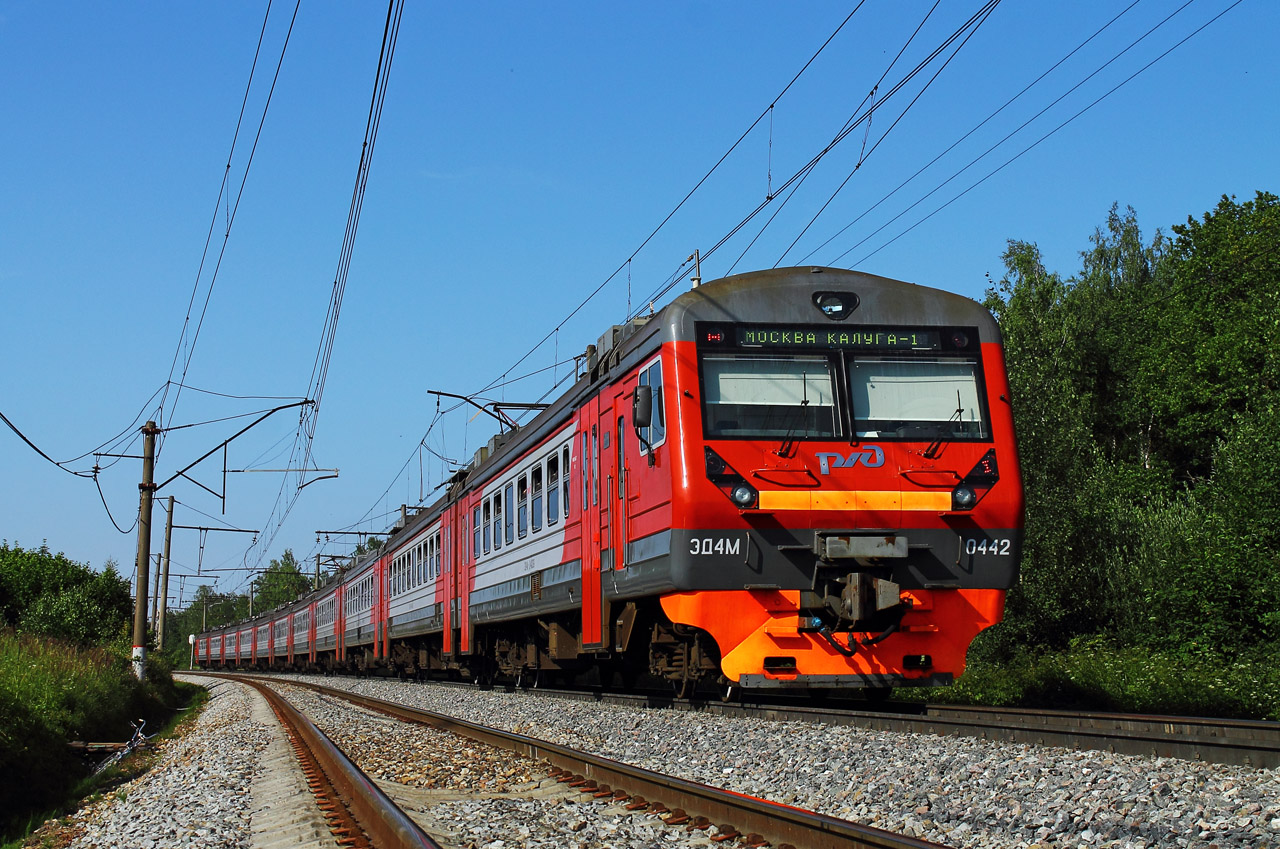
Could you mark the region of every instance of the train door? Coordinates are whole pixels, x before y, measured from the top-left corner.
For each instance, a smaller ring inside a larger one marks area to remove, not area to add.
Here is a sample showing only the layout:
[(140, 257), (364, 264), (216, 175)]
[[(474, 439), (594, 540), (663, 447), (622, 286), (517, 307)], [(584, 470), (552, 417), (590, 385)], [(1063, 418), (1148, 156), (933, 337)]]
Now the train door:
[(625, 568), (628, 564), (627, 542), (629, 533), (629, 523), (628, 508), (633, 489), (630, 471), (627, 462), (628, 431), (630, 427), (630, 392), (619, 388), (614, 400), (611, 420), (613, 425), (613, 447), (610, 452), (616, 481), (612, 501), (614, 513), (612, 547), (614, 553), (612, 566), (614, 570)]
[(390, 630), (391, 580), (391, 555), (389, 554), (381, 561), (382, 575), (381, 579), (383, 588), (381, 619), (381, 656), (385, 659), (390, 658)]
[(474, 581), (474, 563), (468, 563), (465, 545), (465, 520), (463, 511), (454, 511), (452, 523), (443, 528), (441, 544), (445, 546), (445, 550), (457, 565), (457, 587), (459, 642), (460, 651), (464, 654), (472, 652), (469, 600)]
[(372, 630), (372, 650), (374, 658), (380, 658), (382, 654), (382, 646), (383, 606), (385, 599), (385, 588), (383, 560), (379, 559), (373, 564), (373, 579), (374, 593), (373, 604), (370, 610), (370, 623)]
[(459, 501), (455, 506), (447, 508), (442, 521), (441, 538), (441, 555), (443, 564), (443, 573), (440, 580), (444, 589), (442, 597), (443, 631), (442, 651), (444, 655), (456, 655), (470, 651), (470, 630), (468, 622), (469, 610), (465, 602), (467, 591), (467, 564), (466, 548), (462, 541), (466, 539), (465, 533), (459, 535), (455, 530), (460, 522), (465, 522), (467, 501)]
[[(457, 643), (452, 630), (457, 626), (456, 618), (453, 614), (453, 599), (457, 597), (458, 563), (452, 549), (444, 548), (444, 557), (439, 559), (443, 564), (440, 568), (440, 581), (436, 596), (440, 602), (440, 616), (442, 616), (442, 633), (440, 633), (440, 654), (446, 657), (453, 653), (453, 648)], [(449, 509), (445, 508), (445, 517)]]
[(334, 621), (335, 651), (335, 662), (345, 662), (346, 658), (345, 647), (346, 625), (345, 604), (345, 584), (341, 583), (335, 589), (335, 610)]
[[(601, 573), (606, 558), (604, 550), (608, 546), (607, 525), (607, 498), (602, 500), (601, 483), (601, 430), (600, 399), (597, 395), (585, 403), (581, 412), (583, 426), (580, 432), (580, 445), (583, 509), (581, 515), (582, 556), (581, 569), (582, 604), (582, 643), (584, 649), (603, 648), (605, 643), (601, 611)], [(606, 420), (604, 433), (609, 433)]]

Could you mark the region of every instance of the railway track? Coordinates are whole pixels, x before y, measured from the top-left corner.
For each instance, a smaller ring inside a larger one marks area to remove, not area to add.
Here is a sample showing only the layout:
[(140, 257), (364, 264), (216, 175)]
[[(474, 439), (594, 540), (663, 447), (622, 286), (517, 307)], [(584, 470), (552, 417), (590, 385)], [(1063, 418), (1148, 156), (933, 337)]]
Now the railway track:
[(1151, 757), (1174, 757), (1187, 760), (1264, 769), (1280, 767), (1280, 722), (1176, 716), (921, 704), (906, 702), (886, 703), (869, 708), (868, 703), (847, 699), (833, 708), (783, 700), (723, 702), (712, 699), (677, 700), (665, 695), (605, 692), (594, 690), (537, 690), (542, 695), (632, 707), (662, 708), (781, 721), (802, 721), (833, 725), (846, 725), (900, 733), (951, 734), (1001, 742), (1096, 750)]
[(439, 845), (408, 816), (307, 718), (264, 682), (240, 677), (236, 679), (253, 687), (265, 698), (284, 728), (312, 791), (331, 830), (338, 839), (339, 844), (354, 849), (442, 849)]
[[(844, 834), (803, 843), (782, 834), (772, 844), (930, 846), (922, 840), (971, 849), (994, 845), (1217, 845), (1225, 849), (1280, 845), (1280, 771), (1189, 760), (1113, 754), (1102, 749), (1042, 748), (977, 739), (992, 733), (908, 733), (857, 728), (846, 710), (836, 724), (824, 724), (812, 707), (746, 705), (756, 716), (719, 716), (736, 709), (717, 702), (672, 702), (669, 696), (614, 696), (596, 692), (528, 693), (373, 679), (323, 679), (312, 676), (302, 680), (446, 715), (446, 727), (465, 721), (541, 738), (532, 742), (539, 756), (553, 743), (746, 796), (829, 815), (838, 823), (857, 822), (894, 832), (857, 843)], [(370, 708), (340, 707), (335, 698), (292, 689), (288, 694), (441, 843), (447, 845), (529, 845), (529, 827), (538, 845), (647, 847), (660, 844), (695, 849), (719, 844), (720, 827), (748, 838), (757, 827), (604, 777), (594, 765), (562, 766), (551, 780), (534, 760), (467, 741), (450, 741), (429, 727), (416, 731)], [(612, 797), (617, 790), (663, 803), (661, 818), (627, 810)], [(1077, 715), (1050, 715), (1041, 725), (1080, 724)], [(923, 707), (911, 720), (939, 724)], [(1012, 724), (1015, 710), (995, 719), (994, 725)], [(272, 676), (270, 680), (290, 685), (300, 679)], [(884, 721), (886, 713), (859, 711)], [(725, 844), (749, 845), (743, 838)]]
[[(938, 849), (938, 844), (677, 778), (515, 733), (499, 730), (445, 715), (304, 682), (283, 682), (407, 722), (425, 725), (546, 763), (549, 776), (582, 796), (623, 805), (630, 811), (646, 811), (661, 818), (666, 825), (697, 831), (714, 829), (712, 840), (730, 845), (796, 847), (803, 849)], [(377, 786), (362, 774), (347, 780), (340, 794), (350, 798)], [(261, 680), (246, 676), (217, 675), (249, 684), (267, 692), (273, 705), (285, 701)], [(360, 822), (376, 846), (437, 845), (433, 843), (391, 843), (391, 836), (374, 838), (363, 818)], [(325, 750), (335, 749), (327, 740), (319, 746)]]
[(1002, 742), (1098, 750), (1132, 755), (1166, 757), (1264, 769), (1280, 766), (1280, 723), (1272, 722), (1172, 716), (936, 705), (885, 705), (883, 710), (832, 710), (799, 706), (751, 705), (722, 706), (714, 703), (692, 704), (691, 709), (772, 719), (793, 719), (837, 725), (851, 725), (885, 731), (961, 735)]

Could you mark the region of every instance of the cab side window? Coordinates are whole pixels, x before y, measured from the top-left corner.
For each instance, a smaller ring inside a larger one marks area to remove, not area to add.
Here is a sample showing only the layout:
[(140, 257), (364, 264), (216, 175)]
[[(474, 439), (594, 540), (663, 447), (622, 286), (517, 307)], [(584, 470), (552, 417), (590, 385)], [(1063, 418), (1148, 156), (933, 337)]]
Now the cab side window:
[(651, 425), (638, 429), (641, 442), (640, 450), (642, 454), (649, 450), (646, 446), (655, 447), (665, 442), (666, 433), (661, 364), (661, 360), (655, 360), (641, 371), (639, 378), (639, 385), (652, 387), (652, 416)]

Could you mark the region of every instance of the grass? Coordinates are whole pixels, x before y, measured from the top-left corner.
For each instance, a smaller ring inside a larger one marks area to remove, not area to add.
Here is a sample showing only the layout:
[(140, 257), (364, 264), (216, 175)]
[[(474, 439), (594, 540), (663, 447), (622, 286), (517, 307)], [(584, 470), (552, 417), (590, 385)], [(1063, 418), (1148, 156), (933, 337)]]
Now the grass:
[[(114, 788), (133, 780), (148, 771), (160, 756), (154, 747), (137, 751), (95, 777), (89, 770), (67, 793), (61, 803), (46, 810), (34, 812), (27, 816), (23, 826), (14, 829), (8, 842), (0, 842), (0, 849), (21, 849), (25, 846), (46, 847), (59, 847), (67, 845), (68, 841), (65, 833), (68, 822), (67, 815), (84, 806), (99, 801)], [(197, 685), (177, 683), (174, 690), (186, 703), (181, 709), (170, 713), (164, 725), (154, 732), (153, 743), (180, 736), (188, 723), (193, 722), (208, 701), (209, 695), (207, 690)], [(127, 796), (127, 789), (114, 790), (114, 796), (122, 802)]]
[(43, 820), (40, 812), (53, 810), (55, 815), (69, 797), (78, 799), (94, 788), (83, 780), (89, 769), (66, 745), (69, 740), (107, 741), (128, 739), (131, 719), (147, 718), (153, 730), (182, 699), (163, 662), (150, 667), (147, 685), (139, 684), (130, 671), (127, 653), (118, 646), (85, 649), (57, 641), (0, 630), (0, 813), (0, 839), (13, 837)]

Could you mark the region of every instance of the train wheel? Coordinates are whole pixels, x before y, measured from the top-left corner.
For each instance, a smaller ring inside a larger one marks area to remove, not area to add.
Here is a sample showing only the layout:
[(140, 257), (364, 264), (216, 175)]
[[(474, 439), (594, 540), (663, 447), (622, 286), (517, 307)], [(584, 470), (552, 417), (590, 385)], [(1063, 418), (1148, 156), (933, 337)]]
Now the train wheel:
[(690, 698), (694, 690), (694, 680), (687, 678), (680, 679), (671, 679), (674, 699), (683, 700)]

